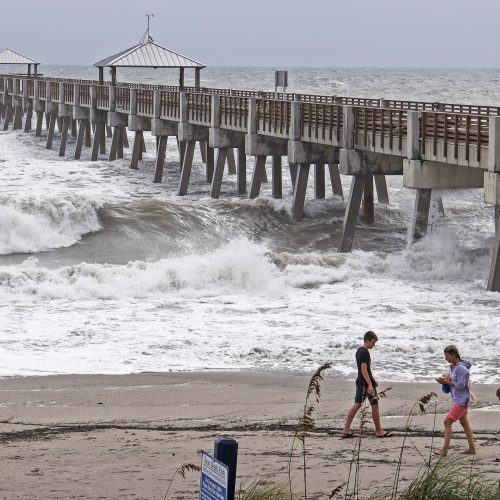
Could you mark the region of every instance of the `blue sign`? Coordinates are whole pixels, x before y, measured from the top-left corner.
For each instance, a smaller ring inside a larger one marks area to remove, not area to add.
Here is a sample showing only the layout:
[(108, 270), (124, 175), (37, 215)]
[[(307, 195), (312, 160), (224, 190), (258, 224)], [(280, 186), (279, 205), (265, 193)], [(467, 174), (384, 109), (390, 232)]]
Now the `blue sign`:
[(205, 452), (202, 452), (202, 458), (200, 482), (200, 491), (199, 500), (227, 500), (228, 496), (228, 483), (229, 471), (228, 467)]

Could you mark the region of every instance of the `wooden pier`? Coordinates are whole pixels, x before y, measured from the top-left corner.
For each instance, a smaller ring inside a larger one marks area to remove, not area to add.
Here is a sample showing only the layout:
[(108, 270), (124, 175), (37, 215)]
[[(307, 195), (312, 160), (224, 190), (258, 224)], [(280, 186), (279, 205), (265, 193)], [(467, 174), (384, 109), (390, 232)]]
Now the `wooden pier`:
[[(294, 189), (292, 213), (297, 220), (302, 217), (310, 166), (314, 166), (314, 192), (316, 198), (325, 198), (325, 172), (329, 173), (334, 196), (343, 196), (339, 174), (352, 176), (339, 251), (351, 250), (362, 198), (365, 221), (369, 223), (374, 221), (374, 182), (378, 203), (388, 203), (385, 175), (401, 175), (404, 186), (414, 191), (415, 207), (409, 231), (410, 244), (426, 234), (433, 189), (484, 188), (484, 201), (495, 206), (495, 242), (487, 290), (500, 291), (500, 107), (288, 93), (284, 95), (258, 91), (116, 83), (112, 84), (89, 80), (47, 78), (35, 75), (0, 75), (0, 114), (3, 131), (10, 127), (41, 135), (44, 119), (47, 124), (47, 148), (52, 149), (58, 124), (59, 136), (59, 156), (65, 156), (68, 133), (76, 137), (75, 159), (81, 158), (83, 146), (91, 148), (90, 159), (94, 161), (107, 150), (106, 137), (111, 136), (108, 161), (123, 157), (127, 142), (126, 129), (134, 133), (130, 167), (136, 169), (144, 151), (144, 132), (150, 132), (157, 140), (154, 182), (161, 182), (168, 136), (178, 139), (182, 172), (178, 192), (181, 197), (188, 192), (195, 145), (199, 142), (212, 198), (219, 198), (226, 162), (237, 177), (237, 194), (255, 198), (267, 176), (265, 168), (267, 157), (272, 157), (272, 193), (277, 199), (282, 196), (283, 157), (287, 158)], [(255, 157), (252, 179), (247, 193), (246, 164), (248, 156)]]

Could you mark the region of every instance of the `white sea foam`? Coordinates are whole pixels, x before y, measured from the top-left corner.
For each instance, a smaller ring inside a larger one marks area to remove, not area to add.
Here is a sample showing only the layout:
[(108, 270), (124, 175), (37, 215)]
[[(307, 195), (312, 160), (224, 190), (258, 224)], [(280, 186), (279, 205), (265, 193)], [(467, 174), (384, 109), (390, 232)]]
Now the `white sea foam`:
[(101, 226), (98, 219), (96, 208), (88, 201), (76, 198), (70, 199), (28, 199), (16, 200), (0, 198), (0, 254), (39, 252), (56, 248), (67, 247), (80, 240), (83, 235), (100, 230)]
[(231, 242), (214, 252), (200, 255), (190, 255), (150, 262), (131, 262), (126, 265), (83, 263), (77, 265), (55, 269), (50, 269), (40, 266), (36, 258), (29, 258), (20, 266), (8, 266), (0, 267), (0, 288), (6, 300), (9, 294), (19, 294), (46, 299), (82, 300), (107, 299), (143, 298), (148, 296), (186, 290), (197, 291), (207, 295), (229, 292), (230, 293), (270, 293), (279, 286), (278, 271), (266, 254), (267, 250), (264, 246), (255, 244), (242, 238)]
[[(435, 218), (428, 236), (407, 250), (405, 232), (414, 201), (398, 175), (387, 177), (390, 206), (376, 206), (376, 224), (358, 226), (354, 253), (336, 253), (346, 203), (332, 196), (328, 181), (326, 200), (314, 200), (313, 182), (308, 183), (303, 222), (291, 221), (292, 185), (285, 167), (283, 200), (272, 198), (271, 183), (263, 184), (260, 198), (251, 201), (236, 196), (235, 176), (224, 175), (221, 201), (212, 200), (197, 149), (187, 197), (176, 196), (179, 179), (177, 143), (169, 141), (163, 184), (153, 184), (155, 138), (145, 134), (147, 151), (137, 171), (129, 169), (130, 150), (123, 160), (90, 162), (87, 147), (80, 162), (71, 159), (75, 139), (69, 138), (66, 159), (45, 148), (45, 139), (21, 132), (0, 132), (0, 325), (0, 375), (67, 373), (122, 373), (152, 370), (227, 369), (311, 371), (326, 360), (333, 360), (335, 376), (352, 377), (355, 369), (353, 355), (365, 330), (374, 329), (381, 339), (373, 353), (374, 371), (380, 380), (429, 380), (446, 368), (441, 349), (448, 343), (458, 343), (463, 355), (473, 362), (472, 376), (476, 382), (499, 383), (500, 295), (485, 291), (493, 238), (493, 209), (482, 202), (482, 190), (443, 192), (446, 216)], [(414, 79), (412, 71), (328, 70), (298, 70), (294, 77), (295, 91), (345, 92), (353, 95), (443, 99), (451, 95), (461, 101), (481, 81), (482, 100), (492, 103), (500, 94), (490, 74), (464, 72), (439, 75), (438, 82), (455, 82), (436, 96), (431, 73)], [(268, 71), (254, 70), (209, 70), (207, 86), (264, 87)], [(350, 177), (342, 176), (344, 193), (348, 193)], [(14, 252), (29, 252), (26, 258), (8, 255)], [(253, 174), (253, 162), (248, 162), (247, 179)], [(416, 85), (425, 78), (425, 89)], [(132, 250), (141, 246), (140, 256)]]

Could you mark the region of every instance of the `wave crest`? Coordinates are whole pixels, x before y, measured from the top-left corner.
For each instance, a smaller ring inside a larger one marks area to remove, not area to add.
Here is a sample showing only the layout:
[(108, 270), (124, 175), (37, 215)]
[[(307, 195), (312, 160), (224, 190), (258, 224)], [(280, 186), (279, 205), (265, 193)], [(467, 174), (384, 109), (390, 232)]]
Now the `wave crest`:
[(80, 240), (83, 235), (97, 231), (101, 229), (96, 207), (90, 201), (80, 198), (72, 198), (47, 199), (27, 199), (16, 201), (9, 199), (0, 199), (0, 254), (25, 253), (44, 251), (70, 246)]

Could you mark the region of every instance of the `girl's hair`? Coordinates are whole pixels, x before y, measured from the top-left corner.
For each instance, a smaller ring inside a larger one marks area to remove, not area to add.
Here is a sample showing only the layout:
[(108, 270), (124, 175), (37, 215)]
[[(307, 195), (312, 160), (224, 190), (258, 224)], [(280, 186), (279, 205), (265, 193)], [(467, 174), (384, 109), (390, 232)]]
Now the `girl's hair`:
[(459, 360), (461, 359), (460, 356), (458, 349), (455, 345), (447, 345), (449, 346), (445, 347), (444, 352), (447, 353), (451, 354), (458, 358)]

